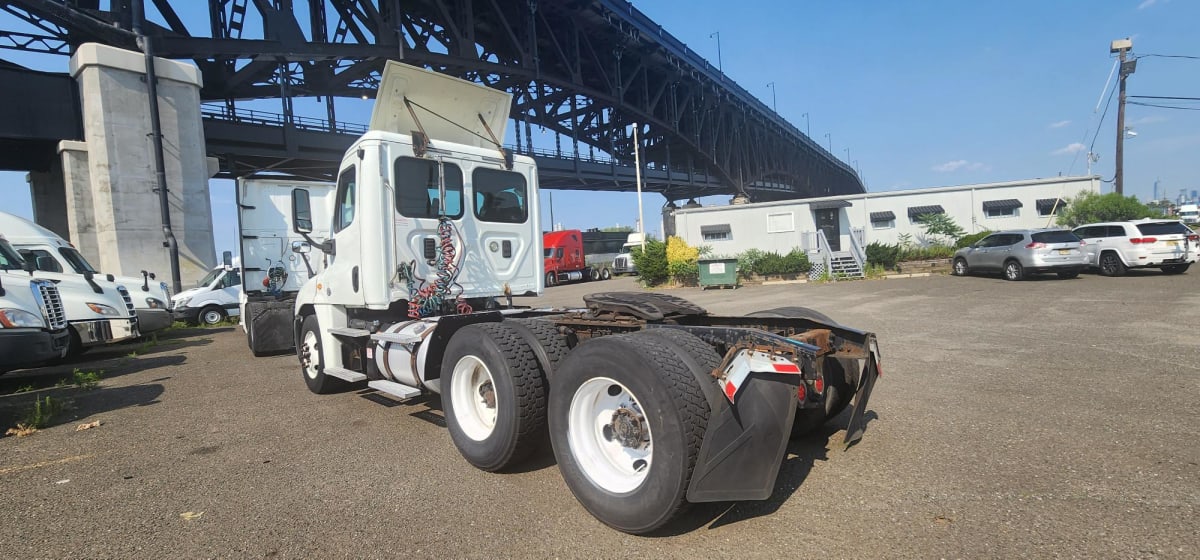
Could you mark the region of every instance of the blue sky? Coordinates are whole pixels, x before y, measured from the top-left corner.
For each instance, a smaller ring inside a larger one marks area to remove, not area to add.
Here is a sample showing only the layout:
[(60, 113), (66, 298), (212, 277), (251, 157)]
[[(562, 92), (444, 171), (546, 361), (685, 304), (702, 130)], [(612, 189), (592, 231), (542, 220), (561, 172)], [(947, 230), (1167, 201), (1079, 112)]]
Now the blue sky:
[[(718, 58), (716, 32), (720, 32), (720, 60), (726, 74), (770, 106), (773, 81), (779, 113), (801, 130), (811, 127), (813, 139), (859, 167), (870, 191), (878, 191), (1086, 174), (1086, 154), (1100, 125), (1093, 149), (1101, 157), (1092, 170), (1108, 181), (1113, 175), (1116, 99), (1101, 125), (1097, 107), (1114, 60), (1107, 50), (1112, 39), (1132, 37), (1135, 55), (1200, 55), (1195, 26), (1200, 19), (1200, 2), (1187, 0), (917, 1), (797, 2), (793, 0), (745, 1), (734, 5), (720, 0), (637, 1), (633, 4), (715, 65)], [(1200, 188), (1200, 111), (1172, 110), (1130, 105), (1125, 119), (1138, 135), (1125, 143), (1125, 192), (1149, 200), (1156, 178), (1169, 197)], [(554, 193), (555, 221), (576, 228), (634, 224), (638, 210), (634, 194), (558, 191)], [(1146, 56), (1128, 81), (1128, 95), (1200, 97), (1200, 60)], [(211, 181), (218, 254), (235, 246), (232, 187), (229, 181)], [(23, 172), (0, 172), (0, 188), (6, 208), (26, 216), (31, 212)], [(359, 102), (345, 101), (338, 114), (351, 121), (367, 122), (367, 110)], [(661, 197), (652, 193), (645, 197), (648, 230), (656, 231)], [(26, 64), (42, 70), (66, 71), (65, 58), (31, 60)], [(207, 20), (184, 16), (198, 29), (207, 27)], [(724, 204), (727, 197), (715, 197), (705, 203)], [(20, 60), (16, 53), (4, 52), (9, 60)]]

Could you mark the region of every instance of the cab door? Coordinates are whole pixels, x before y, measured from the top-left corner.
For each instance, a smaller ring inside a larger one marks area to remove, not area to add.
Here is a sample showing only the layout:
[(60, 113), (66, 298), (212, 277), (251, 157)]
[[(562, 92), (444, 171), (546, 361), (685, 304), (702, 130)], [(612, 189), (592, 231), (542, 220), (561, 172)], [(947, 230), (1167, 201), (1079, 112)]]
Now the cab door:
[(334, 213), (331, 226), (333, 246), (332, 254), (327, 255), (328, 265), (318, 286), (317, 300), (326, 303), (346, 305), (363, 305), (365, 301), (361, 265), (361, 219), (358, 202), (359, 196), (359, 166), (354, 163), (344, 167), (338, 177), (335, 198)]
[(465, 274), (459, 278), (465, 293), (481, 296), (497, 296), (503, 293), (506, 285), (514, 294), (535, 293), (541, 290), (542, 273), (541, 248), (542, 236), (538, 234), (537, 195), (536, 174), (479, 166), (473, 169), (470, 176), (471, 207), (476, 218), (465, 233), (468, 239), (479, 239), (477, 246), (467, 248), (464, 264)]

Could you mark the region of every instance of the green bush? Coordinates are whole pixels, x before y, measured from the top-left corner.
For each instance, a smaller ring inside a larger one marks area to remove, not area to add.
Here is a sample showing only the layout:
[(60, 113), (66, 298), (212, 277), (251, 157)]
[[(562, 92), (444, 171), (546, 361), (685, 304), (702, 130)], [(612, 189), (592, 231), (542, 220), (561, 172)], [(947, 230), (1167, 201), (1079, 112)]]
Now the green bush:
[(647, 239), (645, 245), (645, 252), (640, 245), (631, 249), (631, 256), (637, 269), (640, 282), (647, 287), (661, 284), (669, 278), (669, 270), (666, 253), (666, 246), (664, 242), (653, 239)]
[(806, 253), (799, 249), (794, 249), (784, 256), (774, 252), (762, 253), (754, 266), (754, 273), (760, 275), (775, 275), (807, 273), (811, 268), (811, 264)]
[(911, 246), (903, 248), (899, 259), (900, 262), (908, 261), (929, 260), (935, 259), (948, 258), (952, 256), (955, 250), (954, 248), (946, 245), (935, 245), (925, 246)]
[(960, 237), (954, 245), (954, 249), (960, 249), (972, 245), (993, 232), (989, 230), (985, 230), (977, 233), (970, 234)]
[(876, 242), (872, 242), (866, 246), (865, 250), (867, 262), (888, 269), (893, 269), (899, 260), (901, 253), (901, 246), (896, 244), (887, 244)]
[(1067, 207), (1058, 211), (1057, 222), (1061, 226), (1073, 227), (1087, 223), (1132, 220), (1142, 218), (1155, 218), (1162, 217), (1162, 213), (1143, 204), (1134, 196), (1125, 196), (1115, 192), (1104, 194), (1089, 192), (1083, 192), (1076, 197), (1067, 201)]
[(738, 265), (738, 274), (743, 277), (747, 277), (752, 274), (756, 273), (758, 264), (762, 259), (765, 253), (761, 250), (751, 248), (737, 255)]

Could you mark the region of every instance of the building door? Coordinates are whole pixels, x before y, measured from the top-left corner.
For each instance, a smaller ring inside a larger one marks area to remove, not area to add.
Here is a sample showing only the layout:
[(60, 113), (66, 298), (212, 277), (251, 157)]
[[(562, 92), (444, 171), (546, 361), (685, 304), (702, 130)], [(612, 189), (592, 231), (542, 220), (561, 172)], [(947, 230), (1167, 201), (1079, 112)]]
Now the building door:
[(814, 210), (816, 228), (823, 231), (828, 242), (829, 250), (833, 252), (837, 252), (841, 251), (840, 244), (840, 236), (839, 209), (837, 208)]

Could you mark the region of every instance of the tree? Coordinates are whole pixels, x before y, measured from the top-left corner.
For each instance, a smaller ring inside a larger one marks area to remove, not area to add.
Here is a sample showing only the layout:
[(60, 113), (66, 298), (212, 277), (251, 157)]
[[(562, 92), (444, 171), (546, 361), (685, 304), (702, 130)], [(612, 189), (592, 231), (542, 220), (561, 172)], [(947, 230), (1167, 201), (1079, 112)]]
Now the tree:
[(1066, 207), (1058, 212), (1057, 223), (1064, 226), (1073, 227), (1088, 223), (1114, 221), (1124, 221), (1142, 218), (1162, 217), (1161, 213), (1147, 206), (1139, 201), (1133, 196), (1123, 196), (1118, 193), (1099, 194), (1092, 192), (1085, 192), (1072, 199), (1067, 200)]
[(610, 226), (599, 229), (603, 232), (618, 233), (630, 233), (635, 231), (634, 227), (630, 226)]
[(950, 244), (952, 244), (967, 233), (949, 215), (942, 213), (931, 213), (917, 216), (916, 220), (923, 228), (927, 238), (934, 238), (936, 241), (938, 237), (943, 236), (950, 238)]

